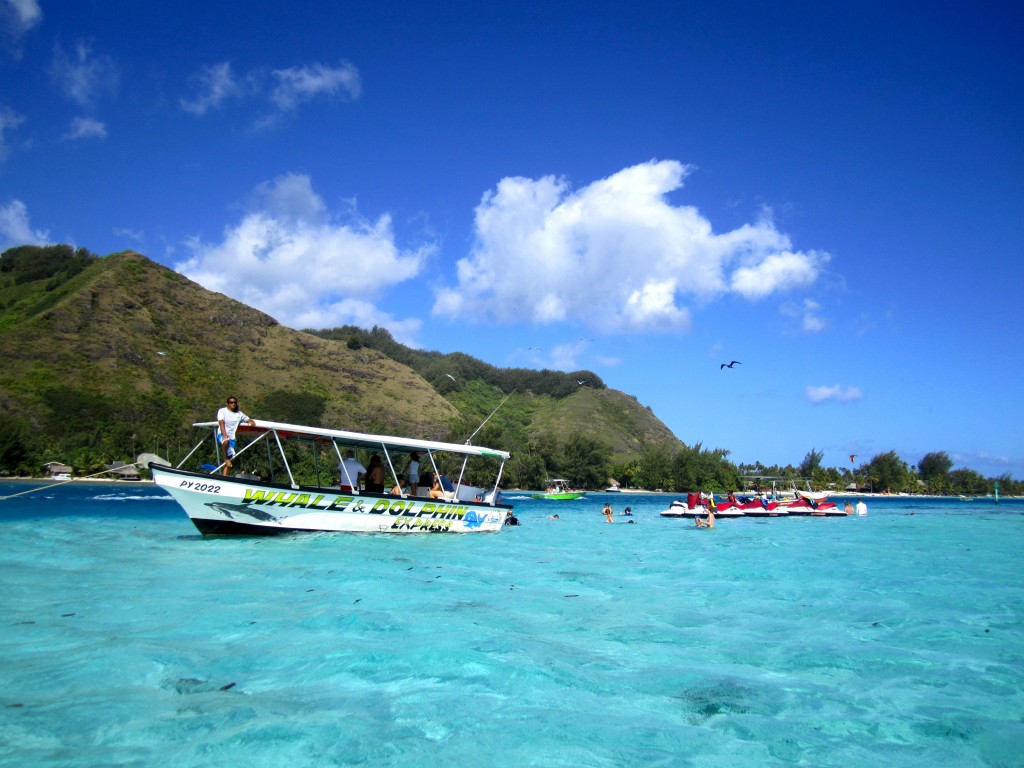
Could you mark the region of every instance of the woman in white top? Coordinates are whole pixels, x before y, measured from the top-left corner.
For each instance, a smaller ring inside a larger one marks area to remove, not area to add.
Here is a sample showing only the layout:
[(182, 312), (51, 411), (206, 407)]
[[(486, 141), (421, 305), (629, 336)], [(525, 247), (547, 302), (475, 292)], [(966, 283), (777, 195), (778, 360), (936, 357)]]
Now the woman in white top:
[(414, 451), (410, 453), (410, 458), (408, 468), (408, 477), (409, 491), (411, 495), (416, 496), (418, 492), (419, 474), (419, 452)]

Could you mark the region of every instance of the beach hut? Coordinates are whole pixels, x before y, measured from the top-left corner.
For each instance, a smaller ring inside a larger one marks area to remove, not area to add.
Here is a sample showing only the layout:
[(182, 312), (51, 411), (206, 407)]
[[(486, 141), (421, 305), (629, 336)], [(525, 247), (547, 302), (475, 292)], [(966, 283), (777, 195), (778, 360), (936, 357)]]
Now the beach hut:
[(126, 465), (124, 461), (117, 460), (107, 466), (107, 470), (117, 479), (124, 480), (136, 481), (141, 479), (136, 465)]

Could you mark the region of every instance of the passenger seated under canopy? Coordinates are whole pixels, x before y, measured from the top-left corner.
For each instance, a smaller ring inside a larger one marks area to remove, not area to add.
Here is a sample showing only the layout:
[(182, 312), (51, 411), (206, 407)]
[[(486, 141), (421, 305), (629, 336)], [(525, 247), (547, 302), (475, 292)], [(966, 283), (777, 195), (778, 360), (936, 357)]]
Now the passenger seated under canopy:
[(431, 498), (451, 498), (448, 494), (454, 494), (455, 487), (452, 481), (446, 475), (442, 474), (435, 478), (429, 494)]

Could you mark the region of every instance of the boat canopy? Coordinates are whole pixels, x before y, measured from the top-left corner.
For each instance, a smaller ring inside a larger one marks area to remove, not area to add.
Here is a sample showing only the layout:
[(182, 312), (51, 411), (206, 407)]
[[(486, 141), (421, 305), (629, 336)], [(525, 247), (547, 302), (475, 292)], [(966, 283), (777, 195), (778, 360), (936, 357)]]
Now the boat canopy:
[[(433, 452), (449, 452), (469, 456), (484, 456), (508, 460), (511, 455), (507, 452), (481, 446), (354, 432), (317, 427), (311, 427), (261, 420), (256, 420), (256, 426), (250, 426), (244, 422), (240, 423), (237, 429), (237, 433), (261, 436), (272, 431), (281, 439), (299, 438), (321, 440), (327, 443), (336, 441), (347, 446), (371, 449), (386, 447), (391, 452), (410, 452), (414, 451)], [(218, 429), (218, 423), (214, 421), (193, 423), (196, 428)]]

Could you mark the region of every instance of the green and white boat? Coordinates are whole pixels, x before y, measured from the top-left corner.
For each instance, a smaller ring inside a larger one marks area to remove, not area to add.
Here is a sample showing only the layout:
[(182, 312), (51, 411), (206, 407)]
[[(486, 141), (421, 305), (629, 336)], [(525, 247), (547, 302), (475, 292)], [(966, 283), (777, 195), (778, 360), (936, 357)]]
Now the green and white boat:
[(585, 491), (570, 489), (568, 483), (565, 479), (559, 479), (555, 478), (550, 481), (548, 488), (542, 493), (534, 494), (532, 498), (539, 499), (562, 500), (573, 500), (578, 499), (586, 495)]

